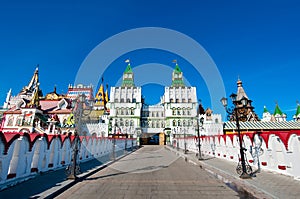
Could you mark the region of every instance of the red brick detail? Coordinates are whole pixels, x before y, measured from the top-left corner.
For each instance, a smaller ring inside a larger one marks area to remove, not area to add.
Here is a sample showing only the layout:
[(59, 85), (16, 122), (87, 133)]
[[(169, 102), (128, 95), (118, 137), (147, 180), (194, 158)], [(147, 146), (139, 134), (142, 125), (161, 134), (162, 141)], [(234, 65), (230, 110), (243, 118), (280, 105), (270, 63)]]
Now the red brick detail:
[(31, 172), (38, 172), (38, 168), (31, 168)]
[(278, 165), (278, 169), (282, 170), (286, 170), (286, 166), (282, 165)]
[(233, 159), (233, 156), (230, 156), (230, 159)]
[(225, 153), (223, 156), (224, 157), (226, 157)]
[(249, 160), (250, 164), (251, 163), (255, 162), (253, 160)]
[(61, 164), (64, 165), (65, 163), (65, 161), (61, 161)]
[(267, 166), (267, 162), (261, 162), (262, 167), (263, 166)]
[(15, 178), (16, 177), (16, 173), (12, 173), (7, 175), (7, 179)]

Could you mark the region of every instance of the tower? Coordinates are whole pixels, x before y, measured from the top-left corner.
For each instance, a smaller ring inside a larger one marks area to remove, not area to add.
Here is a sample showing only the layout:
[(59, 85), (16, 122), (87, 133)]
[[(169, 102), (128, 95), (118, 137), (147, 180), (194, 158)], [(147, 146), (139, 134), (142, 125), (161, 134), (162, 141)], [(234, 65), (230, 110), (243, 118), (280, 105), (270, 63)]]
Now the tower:
[(294, 114), (293, 118), (295, 121), (300, 121), (300, 105), (297, 101), (297, 107), (295, 115)]
[[(110, 99), (108, 104), (106, 105), (109, 110), (110, 114), (109, 118), (111, 122), (111, 126), (109, 130), (111, 134), (117, 133), (122, 134), (127, 134), (131, 136), (136, 136), (137, 132), (140, 128), (140, 121), (142, 105), (141, 96), (141, 87), (135, 86), (134, 81), (134, 76), (129, 60), (126, 60), (127, 66), (123, 74), (123, 78), (122, 85), (118, 87), (111, 87), (110, 92)], [(104, 99), (107, 97), (105, 95)]]
[[(237, 85), (237, 90), (236, 97), (236, 101), (240, 101), (242, 98), (246, 98), (248, 101), (245, 109), (239, 109), (239, 108), (243, 107), (243, 104), (236, 104), (236, 108), (238, 108), (238, 114), (239, 116), (243, 116), (239, 119), (242, 121), (259, 121), (259, 119), (257, 115), (254, 111), (254, 107), (252, 105), (252, 100), (250, 100), (245, 91), (242, 85), (242, 81), (239, 79), (238, 78)], [(230, 121), (234, 121), (236, 120), (235, 113), (233, 113), (230, 118)], [(244, 111), (239, 111), (242, 110)]]
[(134, 87), (134, 75), (132, 70), (131, 67), (129, 60), (126, 60), (126, 61), (128, 64), (123, 74), (123, 78), (122, 87)]
[(172, 77), (172, 87), (184, 87), (185, 85), (183, 79), (183, 74), (180, 68), (177, 63), (176, 61), (175, 69), (173, 70)]
[(283, 113), (280, 108), (277, 102), (275, 108), (273, 115), (273, 116), (277, 122), (286, 121), (286, 114)]
[(264, 107), (263, 116), (262, 117), (262, 121), (271, 121), (271, 115), (269, 111), (267, 109), (265, 105)]

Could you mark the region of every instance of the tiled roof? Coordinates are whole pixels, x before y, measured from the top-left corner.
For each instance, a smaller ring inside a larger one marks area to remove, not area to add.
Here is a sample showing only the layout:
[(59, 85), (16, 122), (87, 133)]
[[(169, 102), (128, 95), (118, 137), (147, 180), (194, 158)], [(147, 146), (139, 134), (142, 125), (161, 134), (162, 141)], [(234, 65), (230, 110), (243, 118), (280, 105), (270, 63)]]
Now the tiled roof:
[[(285, 130), (291, 130), (300, 129), (300, 122), (294, 121), (283, 121), (279, 122), (263, 121), (251, 121), (253, 122), (248, 121), (246, 122), (240, 122), (240, 129), (243, 130)], [(225, 122), (224, 125), (224, 130), (231, 130), (236, 129), (236, 122)]]

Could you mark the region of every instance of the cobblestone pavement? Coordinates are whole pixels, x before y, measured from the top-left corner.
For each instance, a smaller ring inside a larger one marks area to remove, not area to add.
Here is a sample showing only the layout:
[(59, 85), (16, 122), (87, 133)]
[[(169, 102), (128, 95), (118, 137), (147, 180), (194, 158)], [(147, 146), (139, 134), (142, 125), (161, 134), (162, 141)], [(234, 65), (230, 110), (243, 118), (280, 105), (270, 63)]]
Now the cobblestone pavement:
[(183, 151), (178, 151), (170, 147), (167, 147), (168, 149), (181, 156), (196, 164), (200, 165), (203, 169), (212, 173), (217, 176), (224, 181), (228, 183), (232, 186), (236, 186), (245, 190), (258, 198), (270, 198), (291, 199), (300, 198), (300, 181), (294, 180), (292, 177), (271, 172), (262, 170), (260, 173), (256, 173), (256, 176), (249, 179), (240, 179), (235, 171), (236, 163), (225, 160), (218, 158), (208, 157), (204, 157), (204, 160), (198, 161), (195, 153), (189, 152), (187, 154), (183, 154)]
[(145, 146), (137, 151), (112, 164), (108, 167), (83, 180), (61, 194), (57, 198), (63, 199), (64, 198), (111, 198), (115, 199), (122, 198), (128, 199), (135, 198), (170, 198), (174, 199), (179, 198), (239, 198), (238, 193), (228, 187), (226, 184), (198, 166), (185, 161), (174, 153), (161, 146)]

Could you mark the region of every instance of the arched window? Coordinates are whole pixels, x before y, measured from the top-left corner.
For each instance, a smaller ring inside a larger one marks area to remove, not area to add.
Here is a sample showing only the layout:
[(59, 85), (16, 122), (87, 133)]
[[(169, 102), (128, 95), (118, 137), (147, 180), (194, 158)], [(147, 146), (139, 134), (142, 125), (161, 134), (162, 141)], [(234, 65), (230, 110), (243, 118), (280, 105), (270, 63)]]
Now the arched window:
[(185, 128), (186, 124), (186, 121), (184, 119), (183, 121), (183, 125)]
[(191, 115), (191, 111), (189, 110), (187, 110), (187, 115)]
[(177, 121), (173, 120), (173, 126), (176, 126), (176, 122)]
[(181, 122), (182, 121), (178, 120), (178, 126), (181, 126)]
[(172, 115), (176, 115), (176, 110), (174, 108), (172, 111)]
[(181, 115), (181, 112), (179, 108), (178, 107), (177, 114), (177, 115)]

